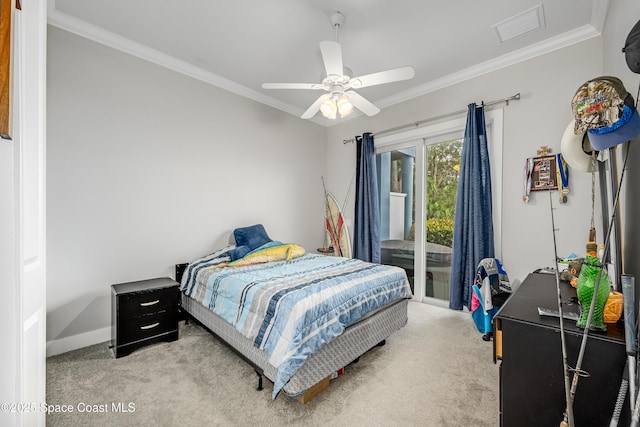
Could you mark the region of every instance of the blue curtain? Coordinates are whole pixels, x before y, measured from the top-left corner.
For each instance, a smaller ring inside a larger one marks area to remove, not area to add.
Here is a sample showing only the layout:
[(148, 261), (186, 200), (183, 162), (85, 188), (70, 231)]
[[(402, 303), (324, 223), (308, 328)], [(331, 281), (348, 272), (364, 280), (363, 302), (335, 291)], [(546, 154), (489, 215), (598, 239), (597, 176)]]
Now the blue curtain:
[(494, 251), (490, 165), (488, 153), (485, 121), (484, 116), (484, 107), (477, 107), (475, 103), (468, 106), (467, 122), (463, 144), (457, 195), (454, 229), (453, 252), (451, 275), (449, 308), (462, 311), (464, 305), (470, 309), (472, 286), (478, 264), (484, 258), (494, 258)]
[(373, 135), (365, 132), (362, 137), (356, 138), (357, 152), (356, 180), (353, 257), (364, 261), (380, 263), (380, 221), (378, 189), (375, 152)]

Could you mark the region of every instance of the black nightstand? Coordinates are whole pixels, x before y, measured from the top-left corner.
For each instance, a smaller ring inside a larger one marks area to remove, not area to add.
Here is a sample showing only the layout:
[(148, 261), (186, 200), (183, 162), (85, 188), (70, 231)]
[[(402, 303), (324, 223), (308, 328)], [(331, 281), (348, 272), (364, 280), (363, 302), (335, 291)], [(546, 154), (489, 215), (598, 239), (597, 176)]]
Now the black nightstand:
[(163, 341), (173, 341), (178, 339), (178, 315), (179, 293), (178, 283), (167, 277), (112, 285), (112, 338), (111, 342), (115, 357), (118, 358), (129, 354), (135, 350), (146, 345)]

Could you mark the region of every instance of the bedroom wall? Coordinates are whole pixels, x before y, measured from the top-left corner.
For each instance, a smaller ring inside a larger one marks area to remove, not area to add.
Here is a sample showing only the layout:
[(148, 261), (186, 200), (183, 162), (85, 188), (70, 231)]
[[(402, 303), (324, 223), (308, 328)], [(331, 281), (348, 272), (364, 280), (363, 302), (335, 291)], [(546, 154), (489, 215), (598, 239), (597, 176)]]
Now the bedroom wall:
[(48, 28), (48, 139), (47, 158), (48, 244), (47, 329), (48, 355), (110, 339), (110, 284), (163, 276), (173, 276), (173, 264), (190, 261), (226, 244), (233, 228), (262, 222), (273, 239), (299, 243), (311, 251), (322, 244), (323, 193), (321, 177), (325, 172), (325, 128), (53, 27)]
[[(534, 193), (528, 205), (522, 202), (522, 169), (526, 158), (536, 156), (536, 150), (543, 145), (549, 146), (555, 154), (559, 152), (562, 134), (572, 117), (570, 102), (577, 88), (588, 79), (602, 75), (603, 38), (597, 37), (428, 94), (410, 101), (383, 109), (377, 116), (356, 118), (330, 128), (327, 141), (329, 177), (332, 187), (344, 189), (342, 194), (336, 191), (339, 201), (345, 192), (354, 170), (356, 144), (343, 144), (343, 140), (367, 131), (374, 132), (463, 109), (470, 103), (497, 100), (520, 92), (522, 100), (498, 107), (504, 109), (504, 134), (502, 176), (502, 252), (500, 256), (511, 280), (522, 281), (528, 273), (540, 267), (549, 266), (554, 263), (553, 242), (548, 194), (542, 192)], [(573, 172), (570, 177), (569, 203), (558, 207), (555, 211), (559, 255), (583, 254), (588, 235), (591, 203), (590, 174)], [(353, 202), (347, 216), (353, 217)], [(597, 236), (604, 236), (599, 228)], [(597, 225), (602, 221), (596, 218)]]

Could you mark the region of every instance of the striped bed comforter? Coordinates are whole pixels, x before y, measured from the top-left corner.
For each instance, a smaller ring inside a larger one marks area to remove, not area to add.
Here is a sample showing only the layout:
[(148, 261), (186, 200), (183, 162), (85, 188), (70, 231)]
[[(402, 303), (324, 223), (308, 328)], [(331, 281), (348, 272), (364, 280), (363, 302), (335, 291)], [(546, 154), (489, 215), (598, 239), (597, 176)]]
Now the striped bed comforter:
[(404, 270), (391, 266), (368, 263), (359, 260), (310, 254), (295, 259), (240, 267), (211, 268), (230, 260), (227, 252), (234, 247), (229, 246), (191, 263), (183, 275), (181, 290), (230, 323), (244, 336), (253, 341), (255, 346), (266, 352), (272, 365), (277, 368), (277, 376), (274, 382), (274, 399), (307, 358), (332, 339), (340, 335), (344, 329), (373, 311), (394, 301), (413, 297)]

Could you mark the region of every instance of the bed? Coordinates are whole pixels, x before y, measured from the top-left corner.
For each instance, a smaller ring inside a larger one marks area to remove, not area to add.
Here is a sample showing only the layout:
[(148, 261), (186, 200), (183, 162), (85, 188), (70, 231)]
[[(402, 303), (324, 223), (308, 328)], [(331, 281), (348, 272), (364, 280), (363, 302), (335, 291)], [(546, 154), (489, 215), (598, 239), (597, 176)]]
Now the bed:
[(406, 324), (408, 300), (413, 297), (404, 269), (392, 266), (368, 263), (355, 259), (309, 254), (300, 246), (271, 240), (260, 224), (234, 230), (235, 242), (189, 263), (181, 276), (182, 308), (254, 367), (260, 378), (260, 389), (263, 375), (274, 383), (272, 398), (282, 392), (293, 399), (305, 396), (334, 373), (358, 358)]

